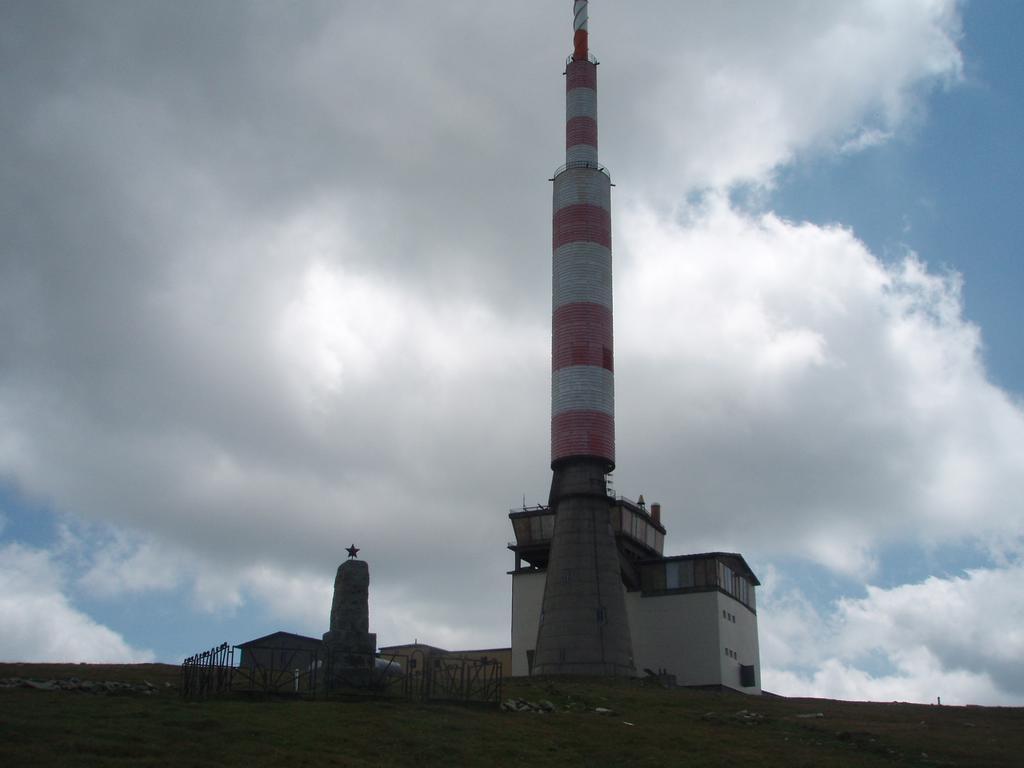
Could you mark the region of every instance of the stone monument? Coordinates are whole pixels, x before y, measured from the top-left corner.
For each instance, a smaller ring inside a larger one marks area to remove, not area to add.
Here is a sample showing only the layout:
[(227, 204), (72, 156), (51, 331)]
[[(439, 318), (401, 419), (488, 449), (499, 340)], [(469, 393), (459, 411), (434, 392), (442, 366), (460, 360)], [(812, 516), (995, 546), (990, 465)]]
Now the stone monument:
[(369, 574), (367, 562), (357, 559), (358, 548), (353, 545), (346, 549), (350, 557), (337, 569), (330, 619), (330, 630), (322, 636), (324, 645), (328, 652), (328, 676), (330, 681), (354, 685), (368, 685), (374, 668), (376, 649), (376, 634), (369, 632), (368, 598)]

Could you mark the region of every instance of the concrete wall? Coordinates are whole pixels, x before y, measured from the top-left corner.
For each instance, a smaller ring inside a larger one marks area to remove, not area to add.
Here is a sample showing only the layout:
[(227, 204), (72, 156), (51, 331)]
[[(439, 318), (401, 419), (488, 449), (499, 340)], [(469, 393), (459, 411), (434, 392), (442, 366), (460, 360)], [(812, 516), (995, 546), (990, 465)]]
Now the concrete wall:
[[(656, 672), (663, 669), (677, 677), (678, 684), (688, 686), (725, 686), (745, 693), (761, 694), (761, 676), (756, 615), (734, 598), (718, 590), (702, 592), (674, 593), (644, 597), (638, 592), (626, 592), (626, 608), (631, 630), (635, 665), (638, 675), (646, 668)], [(521, 572), (513, 575), (511, 676), (529, 675), (528, 652), (534, 650), (545, 580), (545, 572)], [(740, 680), (740, 665), (752, 664), (755, 668), (755, 687), (742, 687)]]

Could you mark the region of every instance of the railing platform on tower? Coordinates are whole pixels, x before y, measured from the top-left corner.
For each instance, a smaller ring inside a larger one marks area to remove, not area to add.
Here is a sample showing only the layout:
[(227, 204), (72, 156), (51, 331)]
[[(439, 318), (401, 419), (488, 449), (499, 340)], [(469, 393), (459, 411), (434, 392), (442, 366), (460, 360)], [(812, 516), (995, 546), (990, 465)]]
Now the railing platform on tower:
[[(587, 62), (596, 66), (600, 64), (596, 57), (592, 54), (588, 53), (586, 59)], [(570, 54), (566, 60), (566, 68), (575, 61), (581, 61), (574, 54)]]
[[(572, 161), (563, 164), (556, 169), (549, 181), (554, 181), (559, 175), (568, 170), (577, 169), (591, 169), (599, 171), (610, 179), (610, 173), (607, 168), (597, 163), (586, 161)], [(615, 186), (613, 183), (611, 186)]]

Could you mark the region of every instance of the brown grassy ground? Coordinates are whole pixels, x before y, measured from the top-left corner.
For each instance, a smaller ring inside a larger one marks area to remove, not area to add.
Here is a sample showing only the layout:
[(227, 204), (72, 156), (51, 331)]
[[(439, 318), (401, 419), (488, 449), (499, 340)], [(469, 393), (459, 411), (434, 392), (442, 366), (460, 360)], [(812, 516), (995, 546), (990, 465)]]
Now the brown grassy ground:
[[(553, 714), (507, 713), (490, 708), (429, 704), (393, 699), (353, 701), (220, 700), (196, 703), (183, 701), (177, 694), (178, 668), (165, 665), (0, 665), (0, 676), (149, 682), (161, 688), (159, 695), (100, 695), (18, 689), (0, 690), (0, 766), (372, 766), (660, 766), (1019, 766), (1024, 764), (1024, 709), (839, 702), (827, 700), (766, 698), (657, 688), (633, 682), (553, 679), (515, 681), (506, 685), (505, 696), (554, 702), (559, 711)], [(601, 716), (590, 710), (598, 706), (613, 709), (616, 714)], [(820, 712), (821, 718), (800, 718), (796, 715)]]

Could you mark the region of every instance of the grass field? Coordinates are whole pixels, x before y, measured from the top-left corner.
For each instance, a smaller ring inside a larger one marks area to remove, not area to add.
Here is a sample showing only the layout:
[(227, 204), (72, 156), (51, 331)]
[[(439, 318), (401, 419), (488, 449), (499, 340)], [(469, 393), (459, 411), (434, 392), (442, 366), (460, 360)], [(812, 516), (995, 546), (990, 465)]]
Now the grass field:
[[(387, 766), (597, 766), (1013, 766), (1024, 766), (1024, 709), (840, 702), (816, 699), (754, 698), (739, 695), (663, 689), (634, 682), (554, 679), (507, 682), (504, 697), (551, 701), (559, 711), (549, 714), (502, 712), (494, 708), (431, 704), (395, 699), (354, 701), (220, 700), (188, 703), (178, 696), (178, 668), (166, 665), (0, 665), (0, 678), (29, 677), (149, 682), (161, 689), (159, 695), (103, 695), (0, 688), (0, 766)], [(595, 706), (614, 710), (613, 716), (593, 713)]]

